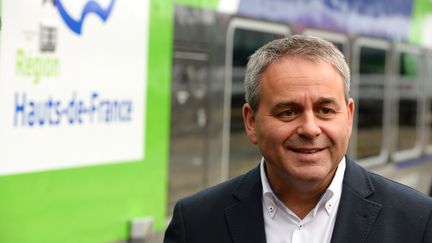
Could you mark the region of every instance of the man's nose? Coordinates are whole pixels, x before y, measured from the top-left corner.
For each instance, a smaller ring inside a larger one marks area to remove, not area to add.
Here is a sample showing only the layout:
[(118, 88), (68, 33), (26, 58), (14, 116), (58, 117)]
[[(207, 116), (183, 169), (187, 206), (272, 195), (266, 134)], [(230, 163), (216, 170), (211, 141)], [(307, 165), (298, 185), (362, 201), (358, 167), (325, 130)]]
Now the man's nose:
[(297, 128), (297, 134), (301, 137), (307, 138), (309, 139), (313, 139), (317, 137), (321, 134), (321, 130), (318, 124), (318, 120), (317, 119), (312, 111), (307, 111), (309, 112), (304, 112), (301, 117), (299, 126)]

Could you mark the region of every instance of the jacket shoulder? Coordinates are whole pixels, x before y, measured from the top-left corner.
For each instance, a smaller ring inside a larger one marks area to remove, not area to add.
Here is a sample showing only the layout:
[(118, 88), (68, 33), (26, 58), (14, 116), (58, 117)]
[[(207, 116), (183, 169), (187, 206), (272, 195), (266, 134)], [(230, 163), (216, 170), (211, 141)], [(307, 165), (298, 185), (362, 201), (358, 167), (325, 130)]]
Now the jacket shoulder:
[(246, 173), (215, 185), (200, 191), (196, 193), (179, 200), (184, 207), (190, 207), (199, 206), (203, 209), (208, 208), (213, 209), (218, 207), (222, 207), (238, 201), (242, 196), (243, 193), (250, 193), (245, 191), (246, 190), (253, 187), (253, 185), (261, 185), (259, 171), (259, 166)]
[(181, 199), (176, 204), (174, 210), (173, 217), (165, 233), (165, 238), (164, 242), (168, 243), (175, 242), (232, 242), (231, 235), (225, 216), (227, 208), (237, 204), (242, 199), (243, 195), (259, 195), (260, 191), (252, 192), (260, 184), (259, 169), (255, 168), (247, 173), (203, 190), (192, 195)]
[(393, 205), (400, 205), (412, 207), (415, 207), (416, 210), (420, 210), (424, 209), (427, 213), (432, 211), (432, 199), (426, 195), (412, 188), (377, 174), (371, 172), (367, 172), (369, 175), (376, 191), (374, 195), (375, 197), (388, 202), (392, 202)]
[(432, 199), (424, 194), (412, 188), (367, 170), (348, 158), (347, 161), (347, 168), (344, 179), (344, 184), (363, 197), (370, 199), (379, 203), (388, 204), (392, 205), (392, 207), (399, 205), (413, 205), (413, 203), (423, 205), (430, 210), (432, 209)]

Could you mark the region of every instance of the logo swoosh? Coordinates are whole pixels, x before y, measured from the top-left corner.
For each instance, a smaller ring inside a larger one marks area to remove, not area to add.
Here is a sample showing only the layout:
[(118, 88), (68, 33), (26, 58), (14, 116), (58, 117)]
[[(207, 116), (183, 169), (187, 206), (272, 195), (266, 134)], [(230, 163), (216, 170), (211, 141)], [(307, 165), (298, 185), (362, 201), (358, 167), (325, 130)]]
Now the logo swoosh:
[(68, 13), (60, 0), (55, 0), (55, 3), (57, 7), (62, 18), (68, 27), (74, 32), (79, 35), (81, 34), (82, 28), (83, 23), (87, 16), (89, 14), (93, 13), (100, 17), (105, 23), (107, 20), (113, 8), (115, 0), (111, 0), (110, 4), (109, 5), (106, 9), (103, 9), (98, 3), (93, 0), (90, 0), (85, 6), (81, 13), (81, 16), (79, 20), (76, 20), (69, 15), (71, 14)]

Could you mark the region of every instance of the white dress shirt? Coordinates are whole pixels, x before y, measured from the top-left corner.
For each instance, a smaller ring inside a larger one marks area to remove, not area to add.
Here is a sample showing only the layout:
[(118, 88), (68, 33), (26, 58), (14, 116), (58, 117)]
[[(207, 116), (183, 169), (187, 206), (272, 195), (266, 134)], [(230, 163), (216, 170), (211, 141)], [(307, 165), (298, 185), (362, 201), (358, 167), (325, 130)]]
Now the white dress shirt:
[(276, 195), (272, 190), (267, 178), (264, 167), (264, 159), (262, 159), (260, 167), (261, 178), (263, 190), (263, 195), (262, 199), (265, 229), (267, 243), (330, 243), (336, 218), (342, 190), (342, 185), (346, 164), (344, 156), (338, 167), (335, 175), (331, 183), (325, 192), (321, 197), (315, 208), (310, 211), (307, 216), (301, 219), (286, 206)]

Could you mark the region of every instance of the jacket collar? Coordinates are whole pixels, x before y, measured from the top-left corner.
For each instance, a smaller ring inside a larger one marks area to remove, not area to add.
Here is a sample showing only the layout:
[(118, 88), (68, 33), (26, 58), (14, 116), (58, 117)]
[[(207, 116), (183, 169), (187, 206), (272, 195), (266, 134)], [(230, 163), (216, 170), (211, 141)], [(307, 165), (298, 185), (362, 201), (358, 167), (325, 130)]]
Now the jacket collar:
[[(364, 242), (378, 215), (382, 205), (367, 199), (376, 192), (367, 172), (353, 161), (346, 156), (346, 167), (343, 184), (342, 193), (335, 225), (333, 232), (331, 243), (358, 242)], [(248, 243), (253, 242), (262, 243), (266, 242), (265, 233), (262, 204), (262, 187), (259, 168), (258, 166), (242, 177), (240, 184), (233, 190), (233, 197), (239, 201), (225, 208), (225, 214), (232, 236), (234, 243)]]
[(234, 243), (248, 243), (252, 242), (261, 243), (266, 243), (262, 204), (262, 188), (260, 175), (258, 166), (243, 176), (242, 180), (233, 192), (233, 197), (239, 201), (229, 206), (225, 210), (225, 214)]
[(369, 232), (375, 222), (382, 205), (367, 199), (375, 193), (374, 187), (367, 172), (353, 161), (346, 157), (347, 166), (344, 177), (341, 199), (335, 225), (333, 232), (331, 243), (356, 242), (365, 242)]

